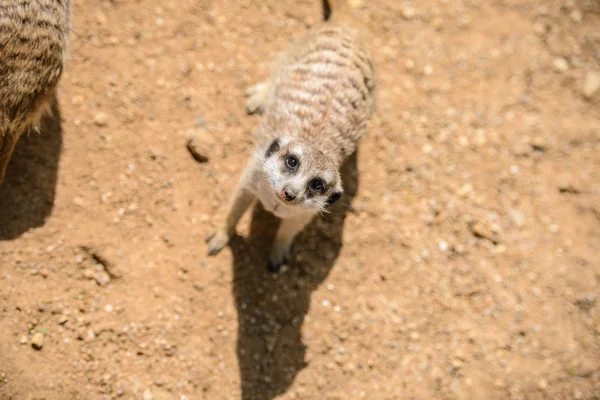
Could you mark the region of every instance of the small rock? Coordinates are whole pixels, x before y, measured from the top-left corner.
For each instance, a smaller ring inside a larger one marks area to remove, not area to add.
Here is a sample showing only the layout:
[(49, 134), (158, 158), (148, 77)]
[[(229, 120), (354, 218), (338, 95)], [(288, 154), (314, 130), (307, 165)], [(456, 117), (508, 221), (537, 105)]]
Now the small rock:
[(202, 116), (198, 116), (196, 119), (195, 124), (195, 126), (199, 128), (203, 128), (207, 129), (211, 126), (210, 125), (207, 119)]
[(576, 23), (581, 23), (583, 19), (583, 15), (581, 11), (577, 9), (574, 9), (570, 14), (569, 16), (572, 21)]
[(586, 312), (593, 308), (593, 307), (596, 303), (596, 298), (593, 294), (583, 298), (578, 299), (575, 303), (581, 311)]
[(568, 61), (563, 58), (558, 58), (553, 61), (553, 68), (558, 72), (563, 73), (567, 71), (568, 71), (569, 67)]
[(151, 400), (153, 399), (153, 395), (150, 389), (146, 389), (143, 394), (143, 400)]
[(494, 244), (498, 244), (500, 240), (497, 234), (493, 230), (483, 223), (477, 222), (471, 225), (471, 232), (477, 237), (489, 240)]
[(20, 344), (24, 345), (27, 344), (28, 340), (28, 339), (26, 335), (22, 335), (24, 336), (21, 336), (20, 341), (19, 339)]
[(83, 276), (84, 278), (90, 280), (88, 279), (93, 279), (95, 273), (93, 269), (87, 269), (83, 271)]
[(93, 278), (99, 286), (104, 287), (108, 285), (111, 281), (110, 275), (105, 271), (104, 270), (100, 270), (93, 274)]
[(34, 334), (31, 340), (32, 347), (37, 350), (41, 350), (43, 346), (44, 339), (44, 335), (40, 332), (38, 332)]
[(561, 193), (565, 193), (576, 194), (580, 193), (581, 191), (577, 184), (569, 177), (565, 177), (558, 183), (558, 188)]
[(510, 217), (514, 224), (518, 227), (523, 227), (525, 223), (525, 219), (523, 215), (520, 211), (511, 208), (510, 210), (509, 208), (509, 213)]
[(587, 99), (591, 99), (600, 89), (600, 72), (590, 72), (586, 75), (583, 86), (582, 91), (583, 96)]
[(100, 112), (95, 115), (94, 120), (95, 125), (100, 126), (98, 127), (103, 127), (108, 125), (108, 117), (105, 113), (101, 112)]
[(410, 7), (404, 7), (402, 10), (402, 17), (407, 20), (410, 20), (414, 18), (416, 14), (416, 12), (414, 8)]
[(536, 136), (537, 137), (533, 137), (530, 141), (530, 145), (535, 151), (542, 152), (546, 151), (547, 147), (547, 143), (546, 142), (542, 137)]
[(74, 197), (72, 201), (73, 203), (74, 204), (81, 207), (85, 206), (85, 201), (80, 197)]
[(212, 143), (205, 137), (201, 137), (196, 134), (189, 134), (187, 138), (187, 148), (190, 153), (195, 160), (200, 163), (206, 163), (209, 159), (209, 155), (212, 149)]
[(189, 63), (187, 61), (183, 60), (178, 63), (178, 68), (180, 72), (184, 75), (188, 75), (191, 71), (191, 67)]

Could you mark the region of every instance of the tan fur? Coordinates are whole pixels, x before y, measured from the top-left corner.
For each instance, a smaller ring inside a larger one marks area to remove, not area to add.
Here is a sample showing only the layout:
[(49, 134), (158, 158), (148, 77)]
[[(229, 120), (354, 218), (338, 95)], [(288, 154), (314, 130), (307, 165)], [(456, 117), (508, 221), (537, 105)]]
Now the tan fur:
[(37, 128), (43, 115), (48, 112), (63, 70), (63, 64), (67, 48), (67, 39), (70, 26), (70, 0), (2, 0), (0, 6), (0, 186), (3, 182), (6, 170), (16, 144), (22, 133), (32, 126)]
[[(302, 166), (301, 177), (308, 183), (313, 176), (328, 177), (329, 194), (342, 191), (338, 168), (353, 153), (366, 132), (368, 122), (375, 106), (375, 72), (372, 58), (367, 48), (364, 29), (354, 20), (345, 0), (323, 2), (331, 11), (331, 15), (326, 22), (311, 30), (306, 37), (294, 43), (277, 58), (270, 78), (250, 88), (247, 93), (249, 113), (262, 113), (263, 117), (257, 133), (257, 147), (246, 169), (230, 206), (227, 220), (209, 240), (209, 254), (215, 254), (226, 245), (239, 219), (255, 197), (259, 198), (266, 209), (283, 218), (271, 252), (270, 265), (275, 269), (286, 260), (294, 237), (321, 208), (323, 201), (303, 197), (295, 208), (280, 204), (273, 193), (281, 189), (277, 182), (281, 180), (292, 181), (274, 166), (273, 157), (285, 157), (297, 149)], [(281, 142), (276, 156), (265, 156), (265, 150), (274, 142)], [(300, 207), (312, 203), (312, 213)], [(292, 188), (297, 192), (301, 185)]]

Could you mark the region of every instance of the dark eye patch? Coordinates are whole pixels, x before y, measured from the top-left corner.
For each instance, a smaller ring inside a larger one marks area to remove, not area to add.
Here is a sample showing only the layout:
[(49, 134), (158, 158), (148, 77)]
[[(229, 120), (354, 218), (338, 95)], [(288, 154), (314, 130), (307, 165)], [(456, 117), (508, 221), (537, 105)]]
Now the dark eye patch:
[(322, 194), (326, 192), (327, 190), (327, 185), (322, 179), (318, 178), (313, 178), (309, 183), (309, 191), (315, 193)]
[(265, 154), (265, 158), (268, 158), (280, 150), (280, 146), (278, 140), (274, 140), (270, 145), (267, 150)]

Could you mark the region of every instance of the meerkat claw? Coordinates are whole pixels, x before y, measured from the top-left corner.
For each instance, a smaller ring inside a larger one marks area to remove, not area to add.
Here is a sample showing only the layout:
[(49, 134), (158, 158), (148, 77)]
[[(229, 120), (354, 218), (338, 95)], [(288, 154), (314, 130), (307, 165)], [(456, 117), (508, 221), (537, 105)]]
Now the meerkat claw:
[(229, 235), (225, 232), (221, 231), (217, 231), (212, 234), (205, 239), (208, 244), (208, 255), (213, 256), (219, 253), (227, 244), (229, 240)]
[(289, 263), (290, 255), (289, 249), (282, 254), (276, 255), (271, 255), (270, 259), (267, 266), (268, 271), (272, 273), (278, 273), (282, 265), (286, 265)]
[(270, 273), (275, 273), (279, 272), (281, 265), (282, 264), (278, 264), (271, 261), (269, 261), (267, 268)]

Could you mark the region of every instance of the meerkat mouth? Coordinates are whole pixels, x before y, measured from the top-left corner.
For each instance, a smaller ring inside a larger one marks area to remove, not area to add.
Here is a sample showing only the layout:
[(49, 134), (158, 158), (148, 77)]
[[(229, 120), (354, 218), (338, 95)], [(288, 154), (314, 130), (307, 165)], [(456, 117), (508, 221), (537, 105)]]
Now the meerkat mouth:
[(290, 207), (296, 206), (299, 202), (297, 198), (295, 198), (291, 200), (286, 198), (281, 192), (282, 191), (275, 191), (275, 196), (278, 200), (276, 203), (277, 206), (284, 205)]

